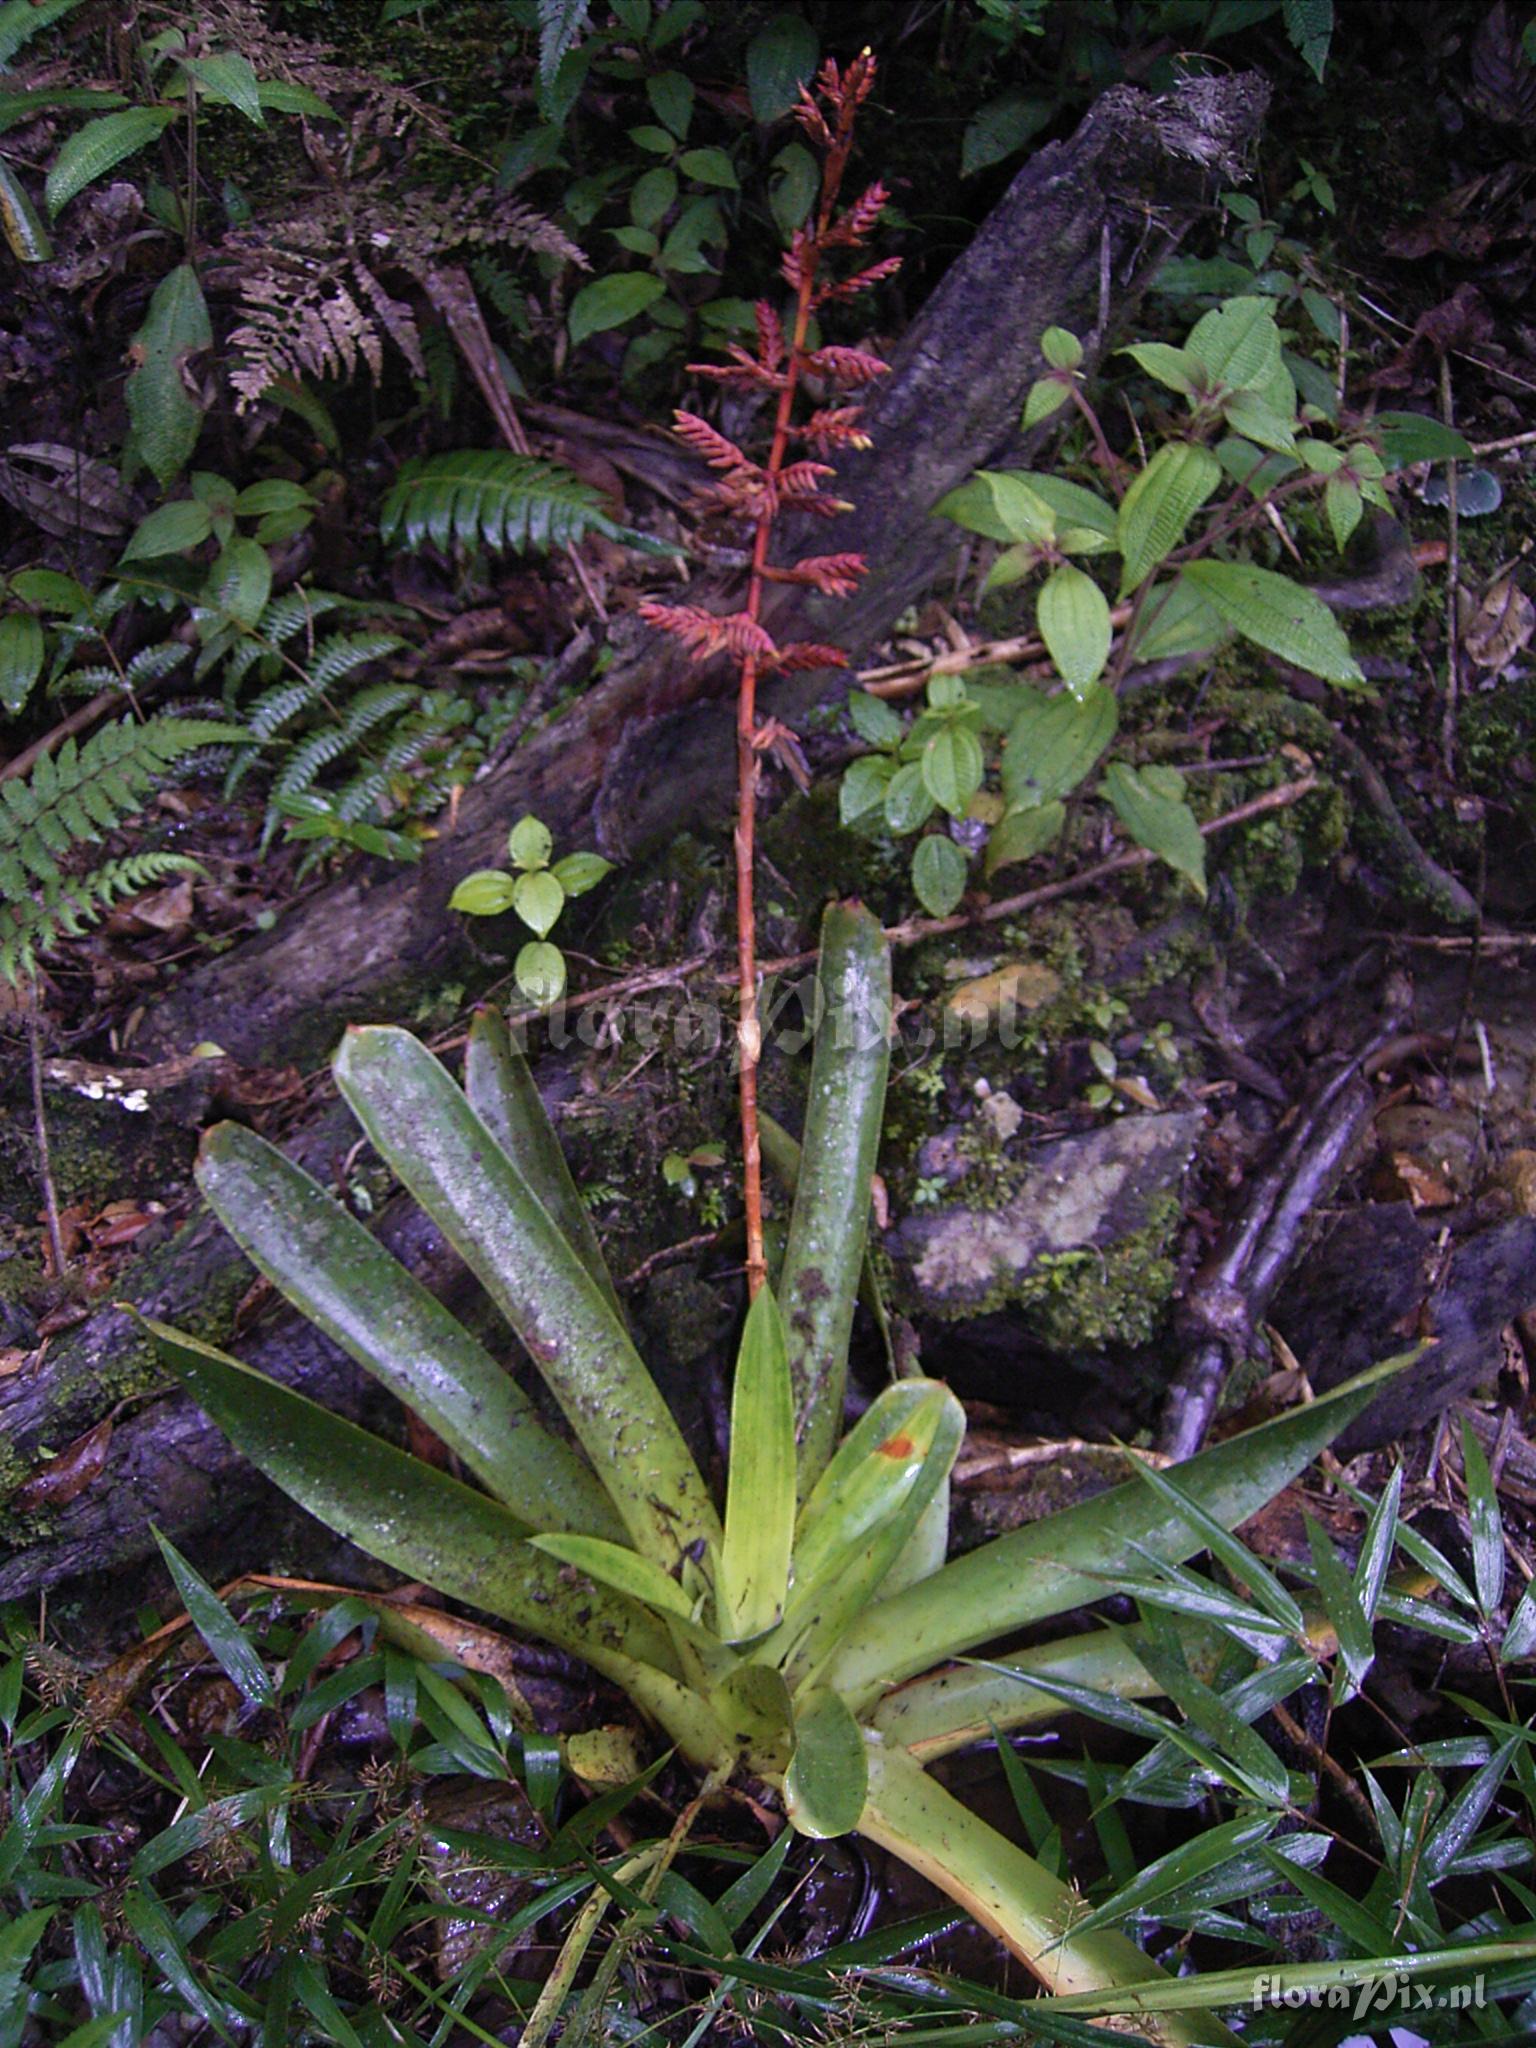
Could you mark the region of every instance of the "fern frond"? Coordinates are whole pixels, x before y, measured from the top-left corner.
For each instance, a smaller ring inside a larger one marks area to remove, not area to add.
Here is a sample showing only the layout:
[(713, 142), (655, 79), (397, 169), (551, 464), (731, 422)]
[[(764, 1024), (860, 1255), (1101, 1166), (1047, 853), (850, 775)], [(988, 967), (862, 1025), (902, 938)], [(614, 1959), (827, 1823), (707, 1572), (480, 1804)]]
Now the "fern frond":
[(573, 542), (594, 531), (615, 539), (634, 539), (603, 512), (597, 492), (559, 464), (500, 450), (467, 450), (408, 462), (382, 504), (381, 540), (414, 549), (429, 544), (446, 553), (454, 544), (467, 548), (482, 544), (491, 549), (545, 549)]
[(75, 845), (95, 841), (137, 809), (157, 778), (197, 748), (243, 738), (240, 728), (212, 721), (167, 716), (138, 723), (128, 719), (102, 728), (81, 746), (71, 737), (62, 744), (56, 756), (39, 759), (30, 776), (0, 783), (0, 894), (19, 898), (25, 886), (18, 879), (25, 869), (45, 885), (62, 879), (57, 861)]
[(56, 877), (34, 894), (13, 894), (7, 889), (0, 903), (0, 975), (14, 983), (35, 973), (38, 957), (52, 950), (61, 938), (78, 936), (116, 903), (180, 872), (204, 872), (199, 863), (187, 855), (164, 852), (147, 852), (104, 863), (81, 877)]
[(359, 668), (399, 650), (403, 644), (397, 636), (385, 633), (351, 635), (338, 633), (330, 636), (319, 645), (309, 666), (309, 673), (322, 690), (329, 688)]
[(420, 694), (412, 685), (381, 684), (360, 693), (341, 720), (314, 733), (295, 747), (274, 780), (274, 795), (291, 795), (309, 788), (323, 770), (353, 751), (368, 734), (414, 705)]

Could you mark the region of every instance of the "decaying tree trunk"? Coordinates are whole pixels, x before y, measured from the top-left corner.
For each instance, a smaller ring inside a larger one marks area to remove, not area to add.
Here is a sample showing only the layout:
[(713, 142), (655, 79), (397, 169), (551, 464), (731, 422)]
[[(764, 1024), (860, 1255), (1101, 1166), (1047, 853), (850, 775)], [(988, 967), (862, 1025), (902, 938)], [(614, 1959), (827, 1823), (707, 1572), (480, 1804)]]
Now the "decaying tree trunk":
[[(1037, 342), (1046, 325), (1065, 325), (1085, 340), (1090, 366), (1162, 257), (1218, 192), (1242, 174), (1268, 103), (1264, 81), (1242, 76), (1192, 82), (1161, 100), (1124, 87), (1102, 96), (1071, 139), (1042, 149), (1028, 164), (905, 336), (869, 418), (873, 448), (840, 471), (839, 487), (857, 509), (818, 535), (818, 548), (864, 552), (871, 570), (857, 598), (836, 607), (792, 592), (774, 627), (833, 641), (856, 654), (880, 637), (937, 575), (954, 541), (931, 507), (976, 467), (1019, 456), (1021, 402), (1042, 365)], [(543, 818), (561, 846), (590, 845), (630, 857), (710, 810), (731, 783), (729, 715), (708, 697), (723, 686), (652, 637), (621, 629), (611, 670), (496, 775), (467, 792), (456, 829), (411, 870), (358, 869), (289, 914), (277, 931), (193, 972), (154, 1010), (135, 1051), (166, 1058), (209, 1039), (254, 1066), (321, 1058), (345, 1021), (389, 1015), (394, 997), (454, 971), (460, 942), (446, 900), (464, 871), (501, 860), (507, 820), (528, 810)], [(226, 1527), (262, 1488), (198, 1411), (170, 1391), (129, 1406), (115, 1423), (103, 1471), (76, 1499), (0, 1527), (0, 1598), (13, 1598), (82, 1574), (127, 1566), (152, 1553), (151, 1520), (178, 1543), (215, 1520)], [(69, 1443), (111, 1409), (126, 1384), (143, 1386), (144, 1340), (135, 1323), (114, 1308), (55, 1340), (39, 1363), (0, 1382), (0, 1430), (24, 1462)], [(123, 1274), (120, 1292), (149, 1311), (225, 1342), (251, 1269), (207, 1216), (197, 1216), (171, 1242)], [(351, 1413), (363, 1399), (360, 1376), (327, 1344), (286, 1314), (261, 1318), (237, 1345), (249, 1361)], [(420, 1219), (404, 1219), (393, 1232), (399, 1255), (433, 1275), (443, 1248)], [(838, 683), (832, 674), (784, 682), (765, 708), (791, 720)], [(323, 1123), (295, 1147), (323, 1163), (337, 1130)]]
[[(1166, 251), (1241, 169), (1256, 140), (1269, 92), (1260, 78), (1197, 79), (1162, 100), (1122, 87), (1103, 95), (1070, 140), (1044, 148), (1029, 162), (907, 333), (868, 416), (872, 450), (839, 466), (838, 488), (856, 507), (845, 519), (818, 529), (818, 551), (862, 551), (870, 571), (857, 597), (834, 605), (792, 591), (773, 624), (786, 635), (808, 633), (856, 652), (875, 641), (931, 582), (953, 545), (953, 529), (930, 515), (935, 502), (976, 468), (1003, 457), (1015, 442), (1024, 395), (1043, 367), (1038, 336), (1051, 323), (1079, 332), (1093, 360)], [(563, 847), (596, 843), (612, 857), (631, 856), (705, 813), (733, 786), (727, 716), (699, 716), (697, 697), (724, 688), (724, 679), (688, 666), (664, 640), (621, 631), (612, 668), (548, 731), (520, 747), (506, 770), (468, 791), (455, 833), (436, 842), (417, 869), (358, 870), (289, 915), (275, 932), (193, 973), (157, 1007), (140, 1045), (157, 1056), (213, 1039), (240, 1060), (271, 1064), (326, 1051), (342, 1023), (385, 1013), (393, 992), (452, 971), (459, 936), (445, 906), (456, 880), (467, 870), (500, 862), (507, 821), (529, 811), (542, 818)], [(789, 719), (836, 682), (828, 673), (783, 684), (765, 708)]]

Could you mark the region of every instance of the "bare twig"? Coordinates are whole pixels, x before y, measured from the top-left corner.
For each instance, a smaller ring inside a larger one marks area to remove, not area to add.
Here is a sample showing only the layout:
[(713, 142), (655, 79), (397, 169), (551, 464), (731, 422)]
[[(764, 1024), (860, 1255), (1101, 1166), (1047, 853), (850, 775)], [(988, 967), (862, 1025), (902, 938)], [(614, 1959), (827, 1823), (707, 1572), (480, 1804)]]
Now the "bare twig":
[[(499, 370), (493, 343), (471, 281), (463, 269), (455, 265), (443, 271), (429, 273), (424, 280), (428, 295), (442, 316), (504, 439), (515, 454), (531, 455), (531, 446)], [(608, 613), (575, 544), (567, 543), (564, 550), (580, 589), (595, 617), (606, 622)]]
[(52, 1170), (43, 1086), (40, 1038), (39, 995), (35, 975), (31, 985), (31, 1000), (27, 1011), (31, 1089), (40, 1186), (42, 1191), (51, 1262), (55, 1279), (63, 1275), (66, 1265), (57, 1195)]
[[(1456, 461), (1450, 457), (1446, 463), (1448, 531), (1447, 591), (1446, 694), (1442, 720), (1441, 749), (1446, 776), (1454, 778), (1456, 757), (1460, 688), (1459, 549), (1459, 487)], [(1442, 420), (1448, 431), (1455, 431), (1450, 356), (1443, 353), (1440, 362), (1440, 389)]]

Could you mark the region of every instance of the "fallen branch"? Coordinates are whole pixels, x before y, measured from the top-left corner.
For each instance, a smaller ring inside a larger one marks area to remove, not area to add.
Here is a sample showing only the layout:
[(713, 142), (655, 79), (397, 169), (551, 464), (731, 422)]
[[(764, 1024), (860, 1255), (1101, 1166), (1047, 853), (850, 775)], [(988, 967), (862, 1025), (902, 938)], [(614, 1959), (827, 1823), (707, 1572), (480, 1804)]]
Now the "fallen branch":
[[(1000, 920), (1092, 887), (1101, 881), (1154, 864), (1158, 856), (1144, 848), (1135, 848), (1109, 858), (1064, 879), (940, 919), (912, 919), (884, 929), (891, 946), (902, 947)], [(1319, 778), (1312, 774), (1270, 790), (1200, 825), (1200, 832), (1208, 837), (1297, 803), (1318, 787)], [(676, 969), (632, 975), (582, 993), (570, 1006), (578, 1010), (607, 1004), (656, 987), (673, 985), (708, 967), (710, 956), (705, 955)], [(758, 963), (764, 977), (792, 971), (814, 963), (818, 956), (815, 949)], [(509, 1029), (523, 1028), (564, 1013), (565, 1000), (558, 1004), (510, 1012)], [(713, 986), (735, 987), (735, 976), (717, 973), (712, 978)], [(435, 1043), (438, 1050), (449, 1049), (463, 1042), (464, 1033)]]

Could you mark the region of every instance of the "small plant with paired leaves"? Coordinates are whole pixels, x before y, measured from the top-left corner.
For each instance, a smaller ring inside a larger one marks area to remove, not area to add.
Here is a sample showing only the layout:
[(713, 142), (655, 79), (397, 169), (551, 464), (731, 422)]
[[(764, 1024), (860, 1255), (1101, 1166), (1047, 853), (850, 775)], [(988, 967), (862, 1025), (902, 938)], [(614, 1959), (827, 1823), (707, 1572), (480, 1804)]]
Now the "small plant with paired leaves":
[[(1042, 657), (1050, 672), (1042, 685), (979, 674), (934, 676), (922, 711), (909, 724), (886, 699), (860, 690), (849, 698), (850, 723), (870, 749), (845, 771), (839, 800), (844, 823), (901, 837), (919, 833), (912, 861), (913, 891), (935, 917), (954, 910), (970, 881), (970, 860), (950, 829), (963, 819), (982, 826), (984, 877), (1048, 850), (1065, 829), (1068, 799), (1083, 788), (1118, 733), (1121, 685), (1133, 666), (1214, 655), (1236, 638), (1343, 691), (1365, 687), (1344, 631), (1321, 597), (1258, 558), (1284, 508), (1318, 499), (1331, 541), (1342, 552), (1370, 507), (1389, 509), (1385, 477), (1437, 441), (1438, 423), (1403, 414), (1352, 429), (1330, 428), (1305, 373), (1312, 366), (1286, 348), (1274, 298), (1252, 295), (1229, 298), (1198, 319), (1182, 346), (1138, 342), (1122, 352), (1184, 405), (1176, 426), (1134, 464), (1114, 455), (1083, 381), (1081, 343), (1064, 329), (1048, 328), (1040, 343), (1046, 371), (1028, 393), (1022, 425), (1034, 429), (1070, 407), (1082, 422), (1097, 461), (1094, 488), (1054, 471), (981, 471), (941, 500), (936, 510), (997, 547), (984, 590), (1038, 582), (1032, 643), (1017, 655)], [(1177, 767), (1110, 759), (1096, 790), (1129, 834), (1205, 894), (1205, 845)], [(1119, 560), (1111, 584), (1095, 572)]]
[(511, 870), (481, 869), (468, 874), (455, 886), (448, 908), (473, 916), (495, 916), (511, 909), (536, 936), (520, 948), (513, 967), (517, 987), (530, 1003), (542, 1006), (558, 1002), (567, 984), (566, 957), (548, 938), (569, 900), (589, 892), (611, 872), (611, 863), (593, 852), (574, 852), (552, 863), (553, 839), (547, 827), (537, 817), (525, 816), (512, 828), (507, 841)]
[[(184, 1333), (150, 1324), (163, 1358), (245, 1454), (320, 1518), (390, 1565), (592, 1663), (714, 1784), (741, 1773), (778, 1788), (793, 1826), (816, 1838), (857, 1831), (913, 1864), (1003, 1939), (1053, 1992), (1092, 1994), (1133, 2007), (1159, 1974), (1124, 1933), (1092, 1925), (1073, 1886), (969, 1812), (923, 1768), (932, 1757), (1038, 1717), (1056, 1685), (1154, 1693), (1173, 1683), (1166, 1658), (1154, 1669), (1112, 1628), (1033, 1648), (1021, 1659), (974, 1661), (985, 1644), (1095, 1599), (1148, 1557), (1177, 1563), (1256, 1510), (1363, 1406), (1388, 1368), (1201, 1456), (1155, 1487), (1141, 1480), (945, 1563), (948, 1477), (964, 1431), (961, 1407), (938, 1381), (897, 1380), (840, 1439), (847, 1356), (884, 1095), (891, 1007), (888, 950), (867, 911), (834, 906), (826, 918), (820, 967), (822, 1009), (782, 1271), (751, 1303), (736, 1369), (727, 1495), (715, 1502), (630, 1338), (591, 1226), (530, 1077), (493, 1012), (475, 1019), (461, 1089), (421, 1043), (400, 1029), (353, 1029), (332, 1065), (337, 1085), (379, 1154), (454, 1245), (514, 1330), (567, 1420), (575, 1444), (548, 1431), (505, 1367), (314, 1181), (246, 1127), (223, 1124), (205, 1139), (197, 1174), (206, 1198), (261, 1272), (442, 1437), (484, 1491), (426, 1465)], [(1211, 2020), (1156, 2022), (1170, 2043), (1228, 2038)]]

